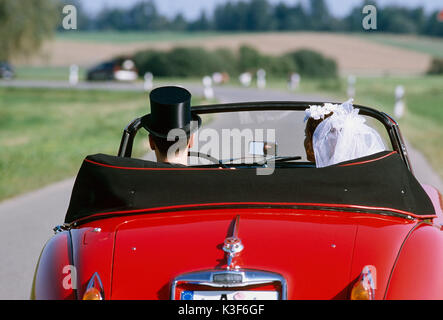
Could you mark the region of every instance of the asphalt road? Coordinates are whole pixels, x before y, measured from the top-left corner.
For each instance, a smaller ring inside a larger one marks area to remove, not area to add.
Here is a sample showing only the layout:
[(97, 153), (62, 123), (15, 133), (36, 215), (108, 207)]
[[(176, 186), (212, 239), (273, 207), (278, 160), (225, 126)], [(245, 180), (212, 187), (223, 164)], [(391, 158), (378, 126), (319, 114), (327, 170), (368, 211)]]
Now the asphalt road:
[[(42, 249), (46, 241), (53, 235), (52, 228), (58, 224), (62, 224), (75, 178), (71, 178), (30, 193), (0, 203), (0, 255), (1, 259), (0, 270), (0, 299), (25, 299), (29, 298), (35, 267)], [(262, 90), (251, 88), (220, 87), (215, 89), (216, 98), (223, 102), (290, 100), (303, 100), (308, 101), (323, 100), (324, 97), (293, 94), (286, 91), (270, 90)], [(433, 185), (443, 191), (443, 184), (422, 155), (409, 146), (409, 151), (414, 171), (420, 182)], [(8, 82), (0, 82), (0, 86), (62, 88), (70, 88), (69, 84), (60, 82), (10, 81)], [(98, 89), (113, 90), (143, 90), (142, 85), (112, 84), (99, 84), (79, 84), (76, 88), (80, 90)], [(232, 121), (236, 121), (241, 125), (241, 119), (230, 119), (226, 117), (222, 119), (215, 119), (211, 126), (222, 128), (229, 123), (232, 128)], [(197, 85), (185, 85), (195, 95), (202, 95), (203, 89)], [(122, 123), (122, 128), (127, 124)], [(117, 146), (120, 141), (115, 141)], [(153, 158), (151, 153), (148, 157)]]

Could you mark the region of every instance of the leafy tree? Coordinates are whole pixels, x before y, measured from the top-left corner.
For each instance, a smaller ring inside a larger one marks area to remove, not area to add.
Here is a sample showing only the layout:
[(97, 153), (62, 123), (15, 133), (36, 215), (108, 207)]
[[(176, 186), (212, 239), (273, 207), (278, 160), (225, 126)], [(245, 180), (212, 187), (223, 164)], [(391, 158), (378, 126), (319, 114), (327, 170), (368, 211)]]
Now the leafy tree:
[(249, 7), (247, 3), (242, 1), (235, 3), (229, 1), (225, 4), (221, 4), (217, 5), (214, 11), (214, 22), (216, 30), (227, 31), (232, 31), (247, 30), (247, 19), (248, 11)]
[(424, 33), (425, 33), (432, 36), (438, 36), (443, 37), (443, 22), (439, 21), (438, 19), (439, 11), (434, 11), (436, 12), (431, 13), (430, 17), (426, 23), (424, 25), (423, 29)]
[(421, 25), (413, 18), (417, 19), (417, 17), (414, 17), (414, 11), (404, 8), (394, 6), (390, 6), (379, 10), (378, 27), (380, 31), (390, 32), (395, 33), (417, 33), (421, 30)]
[(170, 29), (177, 31), (183, 31), (187, 29), (187, 23), (183, 15), (183, 14), (180, 13), (176, 15), (174, 19), (171, 23), (171, 27)]
[(210, 20), (208, 18), (205, 11), (203, 10), (202, 10), (199, 17), (194, 21), (189, 23), (188, 26), (188, 30), (191, 31), (206, 31), (212, 29), (212, 24)]
[(96, 19), (96, 28), (100, 30), (121, 30), (125, 31), (130, 30), (150, 30), (155, 31), (160, 30), (164, 30), (170, 27), (170, 24), (164, 16), (160, 15), (153, 0), (144, 0), (138, 2), (132, 7), (128, 9), (112, 8), (104, 8), (99, 14)]
[(268, 31), (274, 29), (275, 25), (273, 18), (272, 12), (272, 8), (269, 4), (267, 0), (251, 0), (248, 5), (247, 11), (246, 22), (246, 30), (253, 31)]
[(43, 41), (52, 36), (56, 27), (57, 19), (57, 7), (55, 2), (51, 0), (29, 0), (25, 1), (9, 0), (0, 0), (0, 60), (7, 60), (14, 56), (29, 56), (37, 51), (41, 46)]
[(283, 3), (280, 3), (275, 6), (274, 11), (274, 18), (276, 26), (275, 28), (282, 31), (291, 30), (306, 30), (307, 28), (308, 17), (306, 12), (301, 4), (297, 4), (297, 6), (291, 7)]
[(310, 25), (313, 30), (330, 30), (330, 23), (332, 19), (328, 8), (325, 0), (310, 0)]

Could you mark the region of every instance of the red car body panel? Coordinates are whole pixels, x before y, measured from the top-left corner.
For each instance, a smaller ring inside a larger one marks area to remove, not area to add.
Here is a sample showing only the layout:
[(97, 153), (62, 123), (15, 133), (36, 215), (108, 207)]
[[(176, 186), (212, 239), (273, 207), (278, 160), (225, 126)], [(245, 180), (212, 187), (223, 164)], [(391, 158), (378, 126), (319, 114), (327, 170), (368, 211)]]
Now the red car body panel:
[[(106, 299), (170, 299), (171, 279), (181, 274), (196, 271), (221, 268), (226, 266), (225, 254), (221, 249), (224, 239), (228, 236), (231, 223), (236, 215), (240, 216), (239, 236), (245, 247), (238, 264), (243, 268), (277, 272), (286, 278), (288, 287), (288, 299), (348, 299), (352, 286), (365, 265), (375, 265), (377, 273), (376, 299), (383, 299), (398, 255), (406, 238), (419, 221), (372, 214), (307, 210), (239, 209), (234, 213), (230, 210), (203, 210), (121, 217), (100, 220), (86, 224), (80, 228), (71, 230), (75, 264), (77, 271), (77, 298), (81, 298), (92, 275), (97, 271), (102, 280)], [(398, 260), (407, 265), (412, 263), (407, 256)], [(431, 226), (421, 227), (426, 234), (428, 228), (438, 230)], [(61, 297), (73, 297), (64, 293)], [(93, 228), (100, 228), (99, 233)], [(63, 268), (59, 265), (59, 273)], [(394, 297), (391, 293), (387, 298)]]
[(71, 241), (69, 232), (63, 232), (56, 235), (49, 240), (45, 246), (40, 256), (34, 279), (33, 286), (31, 294), (31, 298), (41, 300), (74, 299), (76, 298), (73, 282), (71, 271), (74, 270), (68, 267), (74, 264), (73, 263), (71, 257)]
[(108, 229), (105, 224), (99, 227), (101, 231), (95, 231), (94, 228), (85, 226), (79, 229), (75, 229), (71, 230), (74, 253), (74, 257), (77, 273), (77, 298), (81, 300), (89, 280), (96, 271), (99, 274), (103, 283), (104, 293), (106, 298), (110, 296), (111, 281), (114, 239), (114, 227), (112, 224)]
[(443, 299), (443, 254), (443, 233), (437, 228), (426, 223), (422, 223), (415, 228), (404, 244), (400, 252), (398, 259), (392, 274), (392, 278), (386, 296), (387, 299), (411, 299), (428, 300)]
[[(239, 235), (245, 247), (239, 261), (240, 267), (278, 273), (286, 278), (288, 289), (288, 299), (349, 299), (352, 286), (366, 265), (376, 266), (376, 299), (443, 299), (443, 262), (443, 235), (439, 221), (442, 221), (441, 196), (435, 189), (427, 186), (426, 190), (431, 198), (438, 214), (434, 220), (407, 219), (383, 215), (337, 211), (282, 209), (229, 209), (182, 211), (130, 215), (100, 219), (58, 234), (49, 241), (42, 252), (36, 272), (32, 295), (35, 299), (82, 299), (87, 283), (95, 272), (99, 274), (103, 283), (105, 299), (170, 299), (171, 280), (180, 274), (226, 267), (225, 253), (221, 250), (225, 238), (229, 236), (230, 226), (235, 216), (240, 215)], [(66, 289), (63, 285), (71, 274), (74, 288)], [(66, 268), (69, 264), (75, 266), (76, 275), (69, 273)]]

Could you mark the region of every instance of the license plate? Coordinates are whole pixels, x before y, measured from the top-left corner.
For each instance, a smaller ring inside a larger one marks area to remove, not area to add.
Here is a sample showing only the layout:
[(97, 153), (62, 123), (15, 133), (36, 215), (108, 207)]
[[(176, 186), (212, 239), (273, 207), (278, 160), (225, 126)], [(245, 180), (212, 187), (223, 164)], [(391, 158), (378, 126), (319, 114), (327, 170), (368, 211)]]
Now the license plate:
[(278, 292), (274, 291), (183, 291), (181, 294), (181, 300), (278, 300), (279, 296)]

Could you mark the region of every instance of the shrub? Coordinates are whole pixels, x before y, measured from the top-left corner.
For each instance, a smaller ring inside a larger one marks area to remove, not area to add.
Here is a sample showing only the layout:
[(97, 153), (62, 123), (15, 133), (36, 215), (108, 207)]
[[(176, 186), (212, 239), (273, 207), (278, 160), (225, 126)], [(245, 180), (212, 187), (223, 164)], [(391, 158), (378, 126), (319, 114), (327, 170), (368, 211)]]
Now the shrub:
[(293, 60), (287, 56), (272, 56), (262, 55), (260, 52), (253, 48), (248, 46), (243, 46), (239, 48), (238, 61), (238, 70), (240, 73), (246, 71), (255, 72), (259, 69), (264, 69), (268, 75), (275, 76), (283, 76), (285, 77), (292, 72), (297, 71), (297, 67)]
[(259, 51), (249, 46), (244, 45), (239, 48), (238, 55), (238, 72), (255, 71), (264, 67), (263, 65), (264, 59), (263, 55), (261, 55)]
[(169, 64), (169, 60), (165, 53), (160, 51), (150, 50), (146, 50), (137, 52), (134, 56), (134, 61), (138, 70), (139, 75), (142, 76), (147, 72), (151, 72), (156, 76), (169, 76), (174, 73), (173, 67)]
[(224, 60), (228, 55), (224, 51), (210, 52), (198, 47), (177, 47), (168, 52), (164, 52), (152, 50), (139, 51), (134, 56), (134, 61), (141, 76), (150, 71), (154, 76), (163, 77), (185, 77), (202, 76), (210, 74), (217, 71), (224, 71), (226, 68), (226, 63)]
[(293, 61), (297, 67), (298, 73), (303, 76), (310, 77), (336, 78), (338, 74), (337, 71), (337, 64), (333, 59), (327, 58), (318, 52), (306, 49), (302, 49), (288, 54), (287, 57), (293, 60)]
[(294, 61), (289, 57), (285, 56), (277, 57), (267, 57), (267, 61), (264, 65), (264, 68), (269, 75), (277, 77), (282, 77), (286, 78), (292, 73), (298, 71), (298, 68)]
[(247, 46), (241, 46), (236, 54), (227, 49), (218, 49), (214, 51), (208, 51), (199, 47), (178, 47), (168, 51), (145, 50), (137, 52), (133, 58), (136, 64), (140, 77), (149, 71), (157, 77), (196, 77), (209, 75), (215, 72), (226, 72), (232, 76), (238, 76), (240, 73), (248, 71), (254, 73), (259, 69), (264, 69), (268, 76), (282, 77), (286, 77), (293, 72), (297, 72), (304, 76), (312, 77), (337, 78), (337, 66), (334, 60), (326, 58), (314, 51), (308, 50), (302, 50), (281, 56), (270, 56), (262, 54), (254, 48)]
[(443, 58), (434, 58), (428, 71), (428, 74), (443, 74)]

